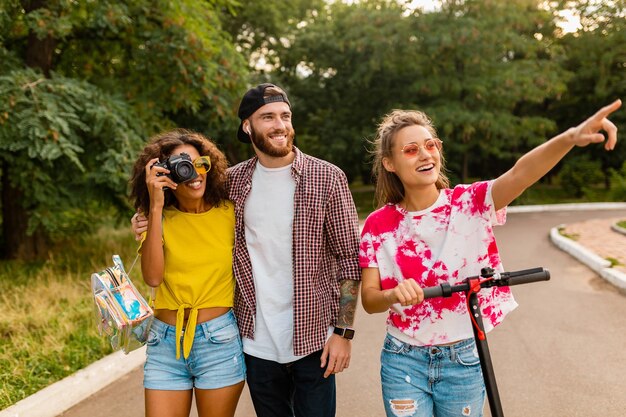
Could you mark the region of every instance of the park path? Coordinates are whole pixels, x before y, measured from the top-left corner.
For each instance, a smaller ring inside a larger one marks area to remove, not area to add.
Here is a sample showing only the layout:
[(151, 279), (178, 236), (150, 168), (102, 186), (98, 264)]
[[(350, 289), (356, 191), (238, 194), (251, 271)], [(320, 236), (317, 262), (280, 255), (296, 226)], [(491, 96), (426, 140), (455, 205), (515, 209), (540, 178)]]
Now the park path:
[(566, 225), (563, 230), (565, 234), (572, 237), (579, 244), (605, 259), (614, 259), (617, 263), (614, 268), (626, 274), (626, 235), (622, 236), (618, 232), (614, 231), (608, 232), (607, 230), (615, 223), (626, 220), (626, 213), (622, 217), (591, 219)]

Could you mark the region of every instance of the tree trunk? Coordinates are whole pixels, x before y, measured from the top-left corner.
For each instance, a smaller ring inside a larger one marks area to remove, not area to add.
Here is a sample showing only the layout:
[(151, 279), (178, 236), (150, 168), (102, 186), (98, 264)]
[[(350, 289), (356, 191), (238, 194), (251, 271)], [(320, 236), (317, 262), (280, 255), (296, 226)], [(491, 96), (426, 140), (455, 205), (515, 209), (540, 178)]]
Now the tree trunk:
[(41, 69), (47, 79), (50, 77), (50, 71), (52, 67), (52, 59), (56, 41), (49, 35), (42, 39), (39, 39), (34, 33), (30, 33), (28, 37), (28, 46), (26, 52), (26, 63), (29, 67)]
[[(6, 161), (2, 165), (1, 193), (2, 213), (2, 234), (3, 240), (2, 257), (10, 259), (32, 260), (47, 257), (49, 241), (42, 229), (38, 229), (32, 235), (27, 235), (29, 215), (23, 204), (25, 203), (22, 190), (12, 186), (9, 180), (10, 170)], [(28, 44), (25, 53), (25, 61), (28, 66), (42, 71), (46, 77), (50, 77), (54, 50), (57, 41), (50, 35), (40, 39), (32, 31), (28, 37)], [(47, 4), (47, 0), (23, 0), (21, 4), (27, 14), (35, 10), (45, 7)]]
[(10, 259), (32, 260), (47, 257), (48, 253), (48, 240), (45, 235), (38, 230), (31, 235), (27, 235), (28, 219), (28, 214), (21, 204), (23, 200), (23, 193), (19, 190), (11, 186), (8, 176), (7, 164), (5, 162), (2, 167), (2, 188), (1, 192), (2, 212), (2, 224), (3, 246), (2, 250), (3, 258)]
[[(28, 43), (25, 55), (25, 62), (30, 67), (40, 69), (48, 79), (52, 68), (52, 63), (53, 55), (56, 44), (56, 40), (50, 35), (40, 39), (35, 33), (31, 31), (28, 37)], [(45, 7), (47, 4), (47, 0), (23, 0), (21, 3), (27, 14), (35, 10)]]

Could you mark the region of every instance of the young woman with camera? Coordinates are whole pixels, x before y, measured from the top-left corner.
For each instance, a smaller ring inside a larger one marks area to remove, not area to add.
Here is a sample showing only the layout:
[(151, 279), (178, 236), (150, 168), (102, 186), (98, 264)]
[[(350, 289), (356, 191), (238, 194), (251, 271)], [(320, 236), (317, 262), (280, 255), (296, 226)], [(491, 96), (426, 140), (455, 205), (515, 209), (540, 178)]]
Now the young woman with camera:
[(184, 130), (176, 130), (160, 134), (151, 139), (136, 161), (131, 182), (131, 195), (136, 209), (148, 214), (148, 227), (140, 246), (142, 273), (146, 284), (157, 288), (154, 303), (155, 317), (147, 344), (147, 356), (144, 371), (146, 417), (174, 416), (189, 417), (194, 389), (199, 416), (233, 416), (244, 384), (245, 370), (241, 341), (232, 309), (235, 282), (232, 270), (232, 255), (235, 221), (233, 204), (227, 200), (226, 181), (227, 160), (211, 141), (199, 134)]

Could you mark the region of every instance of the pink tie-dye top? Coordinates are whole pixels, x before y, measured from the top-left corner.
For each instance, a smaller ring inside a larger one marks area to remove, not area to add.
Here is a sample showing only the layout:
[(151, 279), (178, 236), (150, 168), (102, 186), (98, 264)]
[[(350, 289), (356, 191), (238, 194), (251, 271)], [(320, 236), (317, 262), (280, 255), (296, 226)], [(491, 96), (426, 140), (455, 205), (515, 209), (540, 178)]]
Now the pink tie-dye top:
[[(430, 208), (416, 212), (408, 212), (397, 205), (387, 205), (369, 215), (362, 231), (359, 259), (361, 268), (379, 268), (382, 289), (391, 289), (404, 279), (413, 278), (422, 287), (440, 285), (443, 281), (456, 284), (471, 276), (478, 276), (482, 267), (491, 267), (498, 271), (503, 271), (492, 227), (506, 222), (506, 209), (495, 211), (491, 195), (492, 180), (441, 190), (437, 201)], [(452, 297), (427, 299), (419, 305), (403, 307), (397, 304), (390, 309), (387, 323), (389, 332), (404, 341), (416, 345), (430, 345), (443, 344), (473, 337), (464, 293), (454, 293)], [(503, 320), (504, 316), (518, 306), (507, 286), (480, 290), (479, 297), (485, 329), (489, 331)]]

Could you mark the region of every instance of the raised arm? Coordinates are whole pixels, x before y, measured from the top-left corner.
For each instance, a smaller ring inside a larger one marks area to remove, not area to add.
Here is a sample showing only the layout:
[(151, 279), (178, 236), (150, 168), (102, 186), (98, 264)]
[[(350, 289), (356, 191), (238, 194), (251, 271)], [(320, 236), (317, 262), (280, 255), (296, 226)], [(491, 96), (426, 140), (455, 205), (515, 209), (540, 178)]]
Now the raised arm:
[[(609, 115), (621, 107), (621, 99), (614, 102), (602, 108), (593, 115), (576, 127), (569, 129), (530, 151), (519, 159), (513, 167), (494, 181), (492, 192), (495, 209), (498, 210), (508, 205), (525, 190), (545, 175), (575, 146), (583, 147), (593, 143), (605, 142), (605, 150), (613, 150), (617, 141), (617, 127), (608, 119)], [(600, 131), (605, 131), (608, 137), (607, 141)]]

